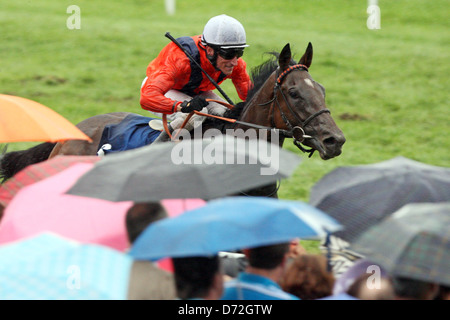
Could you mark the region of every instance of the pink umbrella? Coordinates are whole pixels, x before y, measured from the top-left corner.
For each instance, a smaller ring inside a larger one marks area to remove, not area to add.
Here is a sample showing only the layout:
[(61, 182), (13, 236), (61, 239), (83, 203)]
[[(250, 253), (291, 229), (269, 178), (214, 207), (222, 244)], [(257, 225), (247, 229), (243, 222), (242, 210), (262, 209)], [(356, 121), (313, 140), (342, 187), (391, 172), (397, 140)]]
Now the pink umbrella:
[(206, 201), (205, 201), (201, 199), (163, 199), (165, 200), (161, 200), (161, 204), (163, 205), (167, 212), (169, 216), (170, 217), (174, 217), (179, 215), (186, 211), (194, 209), (202, 206), (206, 204)]
[[(197, 208), (206, 204), (206, 201), (199, 199), (165, 199), (160, 201), (162, 205), (163, 205), (167, 212), (169, 217), (175, 217), (185, 212), (186, 211), (191, 210)], [(157, 265), (161, 268), (167, 271), (173, 272), (173, 267), (171, 258), (165, 258), (157, 261)]]
[(44, 231), (49, 231), (86, 243), (95, 243), (111, 247), (121, 251), (129, 247), (125, 222), (126, 213), (133, 203), (129, 202), (112, 202), (91, 198), (69, 195), (65, 193), (75, 182), (79, 177), (93, 167), (94, 163), (78, 163), (52, 176), (23, 188), (17, 193), (6, 208), (0, 226), (0, 243), (4, 243), (35, 235)]
[[(94, 163), (77, 163), (42, 180), (26, 186), (17, 191), (5, 210), (3, 218), (0, 223), (0, 243), (4, 243), (35, 235), (44, 231), (50, 231), (86, 243), (93, 243), (105, 245), (121, 251), (128, 249), (129, 245), (125, 221), (126, 212), (132, 206), (133, 202), (112, 202), (99, 199), (69, 195), (65, 193), (78, 179), (82, 175), (93, 167)], [(194, 209), (206, 203), (200, 199), (170, 199), (161, 201), (169, 216), (173, 217), (187, 210)]]

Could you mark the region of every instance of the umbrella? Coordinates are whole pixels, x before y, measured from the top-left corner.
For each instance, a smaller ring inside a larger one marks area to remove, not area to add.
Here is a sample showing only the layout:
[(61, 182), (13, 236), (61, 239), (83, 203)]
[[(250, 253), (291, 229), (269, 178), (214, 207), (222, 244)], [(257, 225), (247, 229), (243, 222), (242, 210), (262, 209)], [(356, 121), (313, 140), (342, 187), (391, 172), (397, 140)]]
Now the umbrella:
[(327, 213), (341, 223), (345, 228), (334, 235), (347, 241), (351, 242), (368, 228), (408, 203), (421, 202), (437, 202), (450, 200), (450, 168), (434, 166), (415, 161), (402, 157), (397, 157), (390, 160), (374, 164), (338, 168), (323, 177), (311, 190), (309, 203)]
[(64, 156), (60, 155), (44, 161), (28, 166), (16, 174), (6, 182), (0, 186), (0, 205), (6, 207), (18, 191), (25, 186), (29, 185), (51, 176), (61, 171), (74, 164), (83, 162), (94, 163), (103, 158), (96, 156)]
[(368, 230), (353, 243), (353, 248), (371, 260), (378, 263), (392, 275), (450, 286), (450, 202), (439, 202), (437, 203), (421, 203), (407, 204), (390, 216)]
[(7, 142), (32, 141), (42, 141), (55, 142), (69, 140), (84, 140), (93, 141), (74, 125), (62, 116), (51, 109), (37, 102), (25, 98), (9, 95), (0, 94), (0, 143)]
[(83, 244), (52, 234), (45, 233), (0, 247), (0, 300), (81, 300), (126, 299), (130, 272), (133, 260), (129, 256), (112, 249), (97, 245)]
[(0, 243), (8, 242), (37, 234), (43, 231), (50, 231), (81, 242), (102, 244), (120, 250), (126, 250), (129, 246), (125, 222), (125, 215), (132, 202), (111, 202), (104, 200), (64, 194), (67, 190), (83, 173), (92, 168), (93, 163), (78, 163), (50, 177), (25, 187), (18, 192), (6, 208), (0, 226)]
[(295, 238), (312, 239), (323, 236), (328, 232), (333, 232), (339, 229), (340, 225), (321, 211), (303, 202), (260, 197), (230, 197), (210, 201), (202, 207), (188, 211), (177, 217), (158, 221), (147, 227), (135, 241), (128, 254), (139, 260), (155, 260), (166, 257), (206, 256), (216, 254), (220, 251), (229, 251), (290, 241)]
[(293, 153), (282, 149), (275, 145), (262, 140), (245, 140), (225, 135), (209, 139), (185, 140), (174, 143), (161, 143), (143, 147), (108, 156), (78, 180), (76, 184), (67, 192), (70, 194), (98, 198), (113, 201), (133, 201), (137, 202), (156, 201), (168, 198), (199, 198), (207, 200), (233, 194), (253, 188), (266, 185), (291, 175), (302, 159)]

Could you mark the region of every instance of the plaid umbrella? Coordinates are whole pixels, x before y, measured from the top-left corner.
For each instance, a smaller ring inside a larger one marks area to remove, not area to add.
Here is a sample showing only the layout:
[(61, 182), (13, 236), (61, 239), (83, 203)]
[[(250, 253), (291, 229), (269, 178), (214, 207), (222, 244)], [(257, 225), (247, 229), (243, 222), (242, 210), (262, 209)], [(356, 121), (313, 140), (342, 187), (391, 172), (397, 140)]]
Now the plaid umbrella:
[(327, 213), (334, 218), (346, 228), (342, 230), (333, 234), (351, 243), (355, 239), (371, 226), (377, 223), (406, 204), (418, 202), (433, 202), (450, 201), (450, 168), (434, 166), (415, 161), (402, 157), (397, 157), (391, 160), (369, 165), (342, 167), (338, 168), (326, 175), (312, 188), (309, 203)]
[(6, 182), (0, 186), (0, 205), (6, 207), (19, 190), (24, 187), (56, 174), (74, 164), (79, 163), (94, 163), (100, 160), (101, 158), (97, 156), (58, 156), (48, 160), (28, 166), (19, 172)]
[(440, 203), (419, 203), (406, 205), (379, 224), (371, 228), (355, 241), (352, 246), (357, 251), (361, 253), (371, 260), (378, 263), (393, 275), (450, 286), (450, 202), (442, 202)]

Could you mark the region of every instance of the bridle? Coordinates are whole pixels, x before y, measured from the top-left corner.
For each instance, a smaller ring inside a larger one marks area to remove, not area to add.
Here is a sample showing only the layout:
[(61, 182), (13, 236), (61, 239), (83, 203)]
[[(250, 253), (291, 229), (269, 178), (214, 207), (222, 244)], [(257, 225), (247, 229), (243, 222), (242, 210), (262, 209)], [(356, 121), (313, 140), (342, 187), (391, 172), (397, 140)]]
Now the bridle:
[[(186, 118), (181, 127), (183, 129), (193, 114), (220, 119), (226, 121), (251, 127), (258, 129), (271, 130), (278, 130), (284, 137), (293, 138), (293, 142), (303, 153), (308, 153), (310, 158), (312, 156), (316, 149), (313, 148), (307, 149), (301, 144), (305, 139), (313, 139), (314, 137), (305, 134), (305, 127), (315, 118), (324, 113), (330, 113), (329, 109), (325, 108), (311, 115), (303, 121), (299, 117), (294, 111), (281, 89), (282, 82), (287, 75), (294, 70), (300, 69), (308, 72), (308, 67), (300, 63), (289, 67), (280, 74), (278, 75), (273, 88), (273, 98), (266, 102), (258, 104), (259, 106), (263, 106), (275, 103), (288, 130), (276, 128), (273, 111), (270, 115), (271, 127), (264, 126), (227, 118), (197, 111), (191, 112)], [(285, 113), (284, 113), (278, 100), (277, 90), (279, 91), (289, 111), (300, 125), (294, 126), (290, 123)], [(163, 114), (163, 122), (164, 128), (169, 137), (173, 138), (167, 125), (166, 114)], [(205, 99), (208, 101), (212, 101), (223, 105), (231, 109), (235, 106), (219, 100)]]
[[(302, 152), (309, 153), (310, 158), (316, 149), (307, 149), (300, 144), (306, 139), (310, 139), (314, 137), (305, 134), (305, 127), (315, 118), (324, 113), (330, 113), (329, 109), (325, 108), (311, 115), (303, 121), (299, 117), (295, 112), (281, 89), (281, 85), (285, 77), (294, 70), (303, 70), (308, 72), (307, 66), (301, 64), (297, 64), (291, 66), (278, 75), (273, 88), (274, 96), (270, 101), (259, 104), (261, 106), (271, 104), (274, 102), (277, 107), (284, 122), (288, 130), (280, 130), (285, 137), (293, 137), (293, 142)], [(277, 92), (279, 91), (291, 115), (293, 115), (296, 120), (300, 125), (294, 126), (292, 125), (283, 111), (278, 100)], [(271, 116), (271, 123), (273, 127), (275, 127), (274, 114), (272, 111)]]

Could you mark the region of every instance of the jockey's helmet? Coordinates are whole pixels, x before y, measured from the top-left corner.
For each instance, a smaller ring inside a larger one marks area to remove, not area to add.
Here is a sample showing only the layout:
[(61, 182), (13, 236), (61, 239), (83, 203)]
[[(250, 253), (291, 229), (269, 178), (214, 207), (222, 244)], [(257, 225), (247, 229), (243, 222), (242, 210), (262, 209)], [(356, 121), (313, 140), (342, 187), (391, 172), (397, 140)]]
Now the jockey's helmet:
[(225, 49), (242, 49), (249, 46), (246, 43), (246, 35), (245, 30), (241, 23), (236, 19), (224, 14), (218, 16), (212, 17), (206, 24), (202, 36), (202, 44)]

